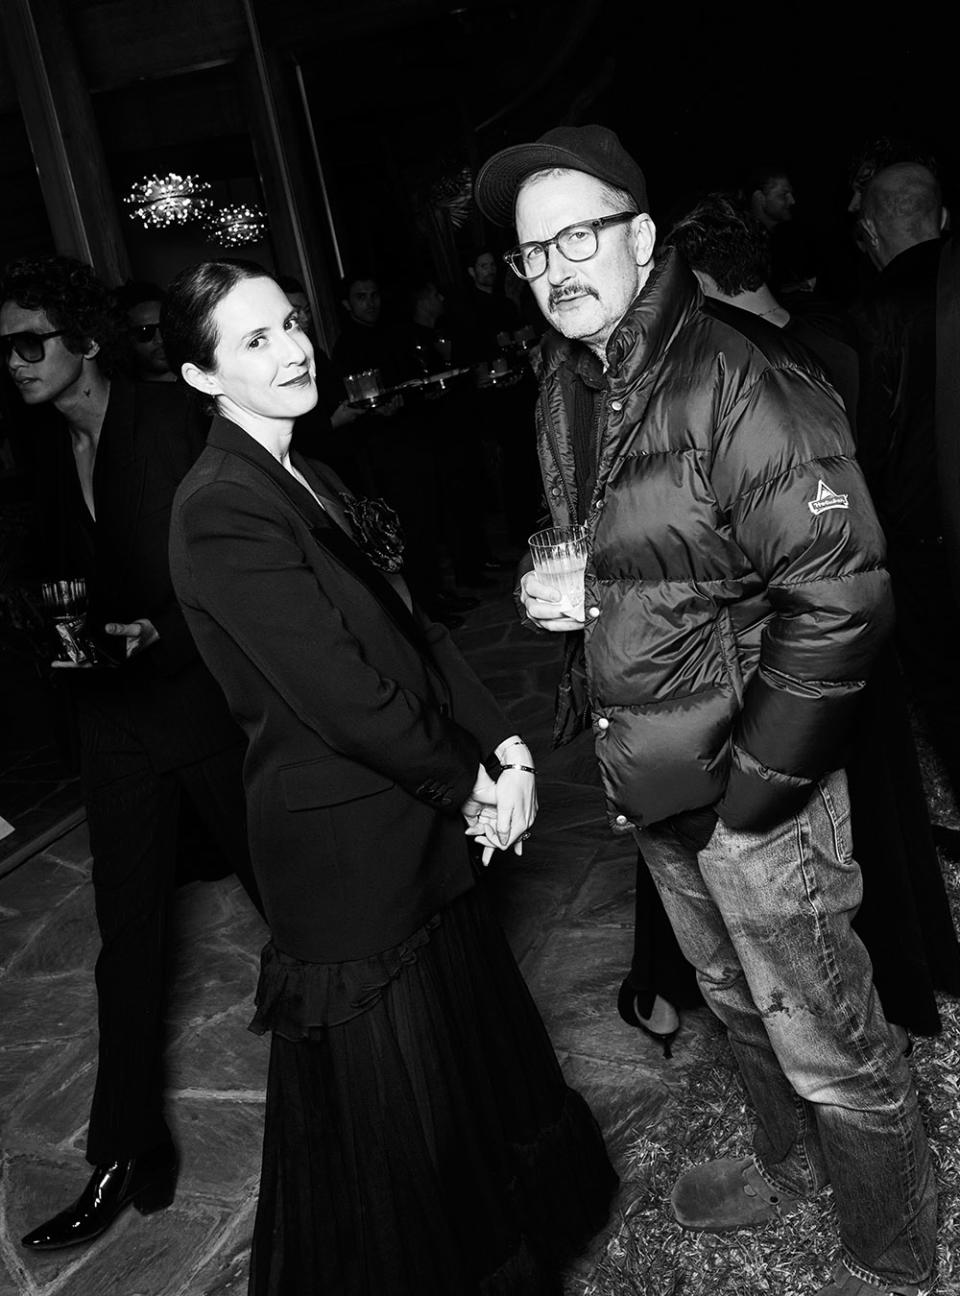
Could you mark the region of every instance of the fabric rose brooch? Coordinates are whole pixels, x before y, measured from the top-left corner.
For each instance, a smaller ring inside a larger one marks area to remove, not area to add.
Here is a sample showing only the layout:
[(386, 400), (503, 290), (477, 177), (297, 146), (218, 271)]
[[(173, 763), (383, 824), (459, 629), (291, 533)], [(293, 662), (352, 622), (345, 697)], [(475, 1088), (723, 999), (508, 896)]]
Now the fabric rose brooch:
[(380, 498), (367, 498), (347, 497), (343, 499), (344, 510), (353, 526), (358, 546), (367, 558), (380, 570), (389, 573), (397, 573), (402, 567), (404, 544), (399, 518), (395, 510)]

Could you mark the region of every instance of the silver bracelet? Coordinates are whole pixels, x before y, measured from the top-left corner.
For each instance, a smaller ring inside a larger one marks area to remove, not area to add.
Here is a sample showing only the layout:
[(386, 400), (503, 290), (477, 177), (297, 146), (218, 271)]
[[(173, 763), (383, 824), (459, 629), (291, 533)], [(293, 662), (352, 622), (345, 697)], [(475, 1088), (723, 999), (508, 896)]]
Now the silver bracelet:
[(501, 771), (511, 769), (536, 774), (536, 768), (524, 765), (506, 764), (501, 762)]

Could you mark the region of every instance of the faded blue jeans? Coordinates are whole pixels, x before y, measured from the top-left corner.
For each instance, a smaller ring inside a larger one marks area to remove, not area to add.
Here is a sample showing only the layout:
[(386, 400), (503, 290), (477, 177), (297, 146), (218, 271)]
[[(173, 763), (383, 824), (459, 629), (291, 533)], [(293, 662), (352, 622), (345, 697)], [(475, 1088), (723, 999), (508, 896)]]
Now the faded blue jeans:
[(861, 871), (853, 858), (846, 778), (842, 770), (824, 777), (801, 812), (766, 832), (735, 832), (720, 822), (701, 850), (685, 836), (683, 815), (641, 831), (637, 837), (683, 951), (695, 968), (706, 1002), (725, 1025), (758, 1121), (753, 1148), (760, 1171), (776, 1187), (801, 1196), (832, 1184), (846, 1266), (860, 1279), (891, 1283), (927, 1283), (935, 1266), (936, 1190), (910, 1069), (875, 995), (869, 956), (850, 925), (862, 897)]

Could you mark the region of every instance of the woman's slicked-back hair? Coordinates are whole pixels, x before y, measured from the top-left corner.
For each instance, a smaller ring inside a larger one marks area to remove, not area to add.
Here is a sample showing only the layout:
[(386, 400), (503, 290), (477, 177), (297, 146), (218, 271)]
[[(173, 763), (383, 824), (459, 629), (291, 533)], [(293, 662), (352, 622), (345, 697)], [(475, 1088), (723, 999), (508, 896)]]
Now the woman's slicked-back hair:
[(160, 329), (168, 360), (174, 373), (180, 375), (183, 364), (189, 362), (208, 372), (215, 367), (215, 355), (219, 337), (213, 318), (216, 307), (238, 283), (247, 279), (272, 278), (267, 270), (255, 262), (237, 259), (223, 259), (198, 263), (181, 270), (169, 287), (160, 315)]
[(92, 341), (98, 344), (97, 364), (108, 375), (129, 366), (125, 321), (119, 311), (114, 295), (98, 277), (90, 266), (70, 257), (52, 255), (22, 256), (6, 265), (0, 280), (0, 302), (12, 301), (25, 310), (43, 311), (54, 329), (63, 330), (63, 344), (74, 354), (83, 355)]

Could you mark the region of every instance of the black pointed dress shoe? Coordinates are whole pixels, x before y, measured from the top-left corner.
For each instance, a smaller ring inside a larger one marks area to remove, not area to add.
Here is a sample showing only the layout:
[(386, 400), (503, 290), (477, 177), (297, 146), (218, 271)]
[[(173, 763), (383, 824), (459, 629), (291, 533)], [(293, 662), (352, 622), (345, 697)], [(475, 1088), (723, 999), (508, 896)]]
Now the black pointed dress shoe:
[(133, 1159), (96, 1167), (83, 1192), (73, 1204), (22, 1238), (21, 1243), (26, 1248), (39, 1251), (60, 1249), (89, 1242), (101, 1235), (128, 1205), (133, 1204), (141, 1214), (147, 1214), (169, 1207), (174, 1197), (179, 1159), (172, 1142), (165, 1143)]

